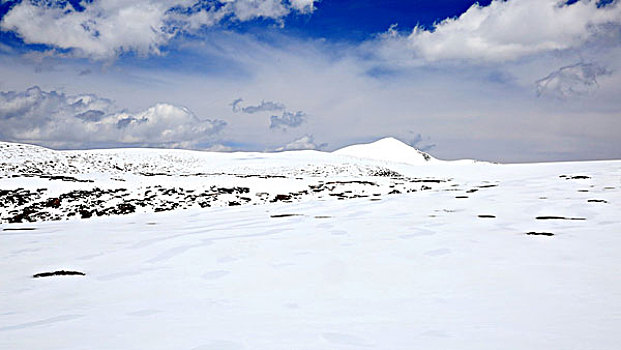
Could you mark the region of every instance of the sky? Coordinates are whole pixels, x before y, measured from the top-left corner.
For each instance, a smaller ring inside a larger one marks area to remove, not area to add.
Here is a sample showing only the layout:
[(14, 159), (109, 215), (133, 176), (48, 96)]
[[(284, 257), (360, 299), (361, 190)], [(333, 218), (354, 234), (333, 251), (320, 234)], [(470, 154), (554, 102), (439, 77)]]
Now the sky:
[(442, 159), (469, 158), (501, 162), (621, 159), (621, 0), (499, 0), (473, 1), (459, 0), (379, 1), (357, 0), (0, 0), (0, 140), (35, 144), (58, 149), (78, 149), (120, 147), (158, 147), (226, 151), (277, 151), (303, 149), (333, 150), (344, 146), (392, 136)]

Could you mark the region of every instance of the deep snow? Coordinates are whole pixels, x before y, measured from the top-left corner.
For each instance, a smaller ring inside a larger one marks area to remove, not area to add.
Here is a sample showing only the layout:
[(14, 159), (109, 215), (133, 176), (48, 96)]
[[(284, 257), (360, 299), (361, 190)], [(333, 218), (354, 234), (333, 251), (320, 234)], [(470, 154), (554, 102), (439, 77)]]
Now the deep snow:
[[(241, 183), (273, 194), (323, 181), (373, 180), (390, 190), (391, 177), (373, 176), (368, 170), (389, 169), (411, 179), (445, 179), (443, 183), (425, 183), (433, 188), (416, 192), (338, 200), (332, 197), (305, 196), (298, 201), (227, 207), (195, 208), (154, 213), (148, 211), (120, 216), (0, 225), (0, 348), (5, 349), (512, 349), (617, 349), (621, 341), (621, 259), (618, 252), (621, 247), (621, 161), (504, 165), (470, 162), (412, 161), (408, 158), (392, 162), (318, 152), (288, 152), (277, 154), (206, 154), (186, 151), (124, 150), (58, 152), (30, 147), (26, 152), (1, 153), (4, 175), (0, 180), (0, 189), (37, 188), (43, 185), (56, 193), (82, 186), (111, 186), (121, 177), (127, 187), (154, 184), (203, 188), (205, 182), (231, 186)], [(38, 177), (11, 177), (36, 168), (43, 172), (92, 179), (93, 183), (52, 180)], [(285, 178), (248, 178), (226, 175), (179, 177), (183, 174), (205, 172), (235, 174), (282, 174)], [(32, 278), (33, 274), (59, 270), (81, 271), (87, 275)], [(170, 171), (170, 176), (144, 176), (145, 171)], [(585, 220), (548, 219), (544, 217), (561, 217)], [(355, 183), (351, 192), (363, 190)], [(47, 163), (52, 156), (59, 163)], [(548, 236), (526, 233), (553, 233)]]

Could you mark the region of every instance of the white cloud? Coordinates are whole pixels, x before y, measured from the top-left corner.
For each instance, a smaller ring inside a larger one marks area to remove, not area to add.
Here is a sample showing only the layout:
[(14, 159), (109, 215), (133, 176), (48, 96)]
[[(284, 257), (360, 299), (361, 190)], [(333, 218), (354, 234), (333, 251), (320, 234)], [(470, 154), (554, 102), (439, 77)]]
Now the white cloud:
[(289, 127), (290, 128), (294, 128), (300, 126), (305, 120), (305, 113), (300, 111), (294, 113), (285, 111), (281, 116), (271, 116), (270, 121), (270, 128), (274, 129), (277, 128), (285, 129)]
[[(328, 150), (389, 135), (416, 141), (416, 134), (421, 133), (424, 139), (416, 147), (434, 143), (433, 155), (441, 159), (472, 158), (501, 161), (620, 158), (621, 142), (618, 133), (621, 127), (619, 94), (621, 90), (621, 49), (618, 40), (605, 48), (591, 43), (579, 50), (570, 50), (561, 54), (540, 54), (513, 61), (482, 64), (465, 61), (437, 62), (419, 62), (398, 67), (369, 55), (362, 57), (359, 46), (293, 38), (276, 34), (268, 43), (253, 35), (218, 31), (210, 34), (208, 44), (201, 41), (185, 42), (181, 53), (205, 62), (212, 62), (215, 57), (232, 65), (217, 71), (188, 70), (180, 65), (158, 65), (162, 58), (154, 57), (143, 60), (132, 60), (101, 70), (100, 64), (74, 60), (57, 60), (54, 69), (35, 73), (30, 63), (0, 56), (0, 90), (22, 90), (38, 83), (46, 92), (63, 87), (69, 96), (88, 91), (113, 99), (117, 105), (134, 112), (164, 101), (185, 106), (198, 116), (217, 116), (228, 123), (223, 132), (212, 136), (216, 144), (223, 143), (237, 150), (272, 150), (287, 144), (302, 135), (312, 135), (329, 144)], [(597, 77), (597, 93), (559, 101), (534, 96), (535, 81), (562, 67), (572, 65), (577, 62), (595, 62), (614, 73)], [(282, 112), (264, 113), (261, 117), (243, 118), (231, 111), (229, 102), (242, 95), (245, 102), (257, 106), (263, 99), (284, 103), (291, 113), (300, 110), (309, 113), (303, 124), (286, 132), (265, 132), (270, 124), (269, 116), (282, 116)], [(76, 75), (86, 67), (93, 71), (87, 76)], [(11, 126), (0, 120), (0, 130), (6, 132)], [(105, 116), (118, 113), (119, 108), (112, 108)], [(65, 135), (57, 132), (58, 141), (63, 142)], [(226, 70), (243, 73), (222, 74)]]
[(599, 76), (612, 74), (611, 72), (595, 63), (578, 63), (576, 64), (562, 67), (536, 82), (537, 96), (549, 96), (562, 99), (578, 95), (584, 95), (590, 93), (599, 86), (597, 80)]
[[(598, 8), (598, 1), (582, 0), (570, 5), (563, 0), (493, 0), (489, 6), (474, 5), (457, 18), (449, 18), (435, 25), (432, 31), (416, 27), (407, 39), (407, 45), (417, 56), (429, 61), (449, 59), (458, 59), (488, 61), (501, 61), (512, 60), (525, 56), (555, 50), (565, 50), (579, 47), (595, 37), (608, 35), (618, 29), (621, 24), (621, 5), (618, 0), (609, 5)], [(393, 30), (382, 38), (388, 42), (400, 42), (404, 38), (395, 35)]]
[(314, 4), (317, 0), (290, 0), (290, 2), (291, 6), (301, 13), (310, 13), (314, 11)]
[(54, 91), (46, 92), (37, 87), (33, 87), (21, 92), (0, 92), (0, 137), (4, 140), (33, 143), (58, 147), (89, 147), (101, 145), (131, 145), (199, 148), (213, 140), (213, 136), (226, 126), (226, 122), (219, 120), (200, 119), (186, 108), (168, 104), (160, 103), (137, 113), (119, 112), (115, 110), (111, 101), (92, 95), (82, 95), (70, 96)]
[(306, 135), (293, 141), (281, 147), (274, 150), (277, 151), (281, 151), (304, 150), (317, 150), (321, 148), (326, 146), (326, 144), (317, 145), (314, 141), (314, 137), (311, 135)]
[(220, 144), (215, 144), (209, 147), (205, 148), (204, 149), (204, 150), (214, 152), (231, 152), (235, 150), (232, 147)]
[(262, 100), (260, 104), (256, 105), (252, 105), (244, 107), (240, 105), (243, 100), (244, 99), (238, 98), (231, 103), (232, 108), (233, 112), (241, 112), (245, 113), (252, 114), (260, 112), (273, 111), (282, 111), (287, 107), (283, 104), (278, 102), (268, 101)]
[(214, 26), (224, 20), (248, 21), (257, 18), (280, 20), (291, 12), (312, 13), (314, 0), (287, 1), (283, 0), (219, 0), (205, 4), (199, 0), (96, 0), (92, 2), (80, 2), (84, 9), (73, 7), (69, 2), (37, 2), (25, 0), (15, 6), (5, 15), (0, 23), (0, 29), (14, 32), (27, 43), (45, 44), (60, 49), (70, 50), (73, 55), (94, 58), (110, 58), (124, 52), (136, 52), (141, 55), (160, 54), (160, 48), (181, 31), (195, 31), (204, 26)]

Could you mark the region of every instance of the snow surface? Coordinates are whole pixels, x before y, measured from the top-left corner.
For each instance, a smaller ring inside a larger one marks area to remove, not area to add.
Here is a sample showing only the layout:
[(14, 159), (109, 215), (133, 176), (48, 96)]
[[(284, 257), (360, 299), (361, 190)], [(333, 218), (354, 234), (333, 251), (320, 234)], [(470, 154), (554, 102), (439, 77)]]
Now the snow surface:
[[(431, 189), (341, 200), (308, 196), (296, 201), (225, 207), (195, 208), (155, 213), (147, 211), (125, 215), (0, 225), (0, 349), (505, 349), (617, 349), (621, 341), (621, 218), (621, 161), (505, 165), (440, 161), (412, 164), (377, 161), (348, 156), (318, 152), (250, 153), (219, 154), (164, 150), (114, 150), (61, 152), (6, 143), (1, 154), (0, 189), (36, 189), (43, 185), (56, 194), (82, 186), (112, 186), (119, 181), (127, 187), (157, 184), (200, 188), (219, 181), (228, 186), (242, 184), (280, 194), (287, 185), (293, 190), (323, 182), (358, 179), (375, 181), (383, 189), (402, 181), (404, 186), (422, 185), (373, 174), (378, 168), (400, 173), (403, 179), (445, 179), (440, 183), (426, 183)], [(199, 172), (235, 174), (282, 174), (285, 178), (247, 178), (229, 175), (198, 176)], [(32, 278), (34, 274), (59, 270), (78, 271), (87, 275)], [(70, 175), (94, 183), (51, 180), (35, 174)], [(350, 183), (351, 192), (362, 191), (367, 185)], [(170, 173), (157, 176), (140, 175), (148, 171)], [(526, 233), (552, 233), (552, 237)]]

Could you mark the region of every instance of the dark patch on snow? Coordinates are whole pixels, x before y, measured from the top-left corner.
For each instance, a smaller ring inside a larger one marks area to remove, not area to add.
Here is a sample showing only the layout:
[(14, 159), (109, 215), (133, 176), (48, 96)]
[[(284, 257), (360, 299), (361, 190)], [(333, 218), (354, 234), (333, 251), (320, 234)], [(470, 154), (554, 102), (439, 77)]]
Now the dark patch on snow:
[(538, 232), (530, 231), (532, 232), (527, 232), (526, 235), (531, 235), (548, 236), (554, 236), (554, 233), (546, 232)]
[(477, 216), (480, 218), (496, 218), (496, 216), (494, 215), (486, 214), (482, 214)]
[(86, 274), (82, 272), (76, 271), (57, 270), (59, 271), (49, 272), (44, 272), (35, 274), (31, 277), (36, 278), (46, 277), (57, 276), (63, 276), (74, 275), (85, 276)]
[(572, 217), (554, 216), (539, 216), (535, 218), (538, 220), (580, 220), (578, 221), (586, 220), (586, 218), (576, 217)]
[(288, 217), (299, 216), (303, 216), (303, 214), (273, 214), (275, 215), (270, 215), (271, 218), (279, 218)]
[(561, 178), (564, 178), (568, 180), (573, 179), (590, 179), (590, 177), (585, 175), (577, 175), (575, 176), (563, 175), (558, 176)]

